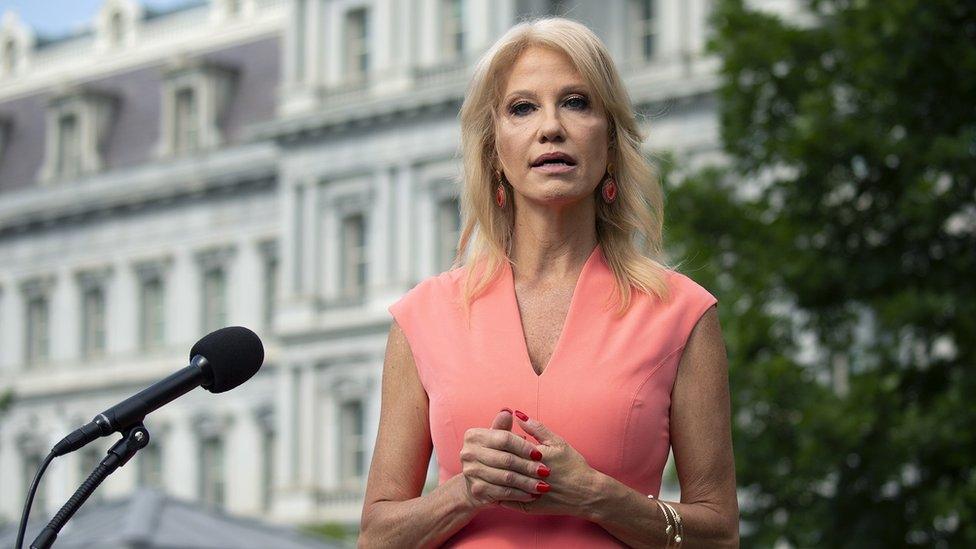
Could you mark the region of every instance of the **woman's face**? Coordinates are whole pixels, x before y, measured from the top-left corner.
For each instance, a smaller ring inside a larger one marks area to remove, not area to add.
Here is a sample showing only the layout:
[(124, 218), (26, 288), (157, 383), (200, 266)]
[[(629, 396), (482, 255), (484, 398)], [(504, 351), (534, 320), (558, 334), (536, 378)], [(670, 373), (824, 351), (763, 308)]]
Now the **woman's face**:
[[(496, 151), (503, 173), (519, 195), (530, 201), (553, 205), (573, 203), (592, 194), (606, 172), (608, 152), (608, 121), (602, 104), (565, 54), (548, 48), (531, 47), (519, 56), (507, 75), (495, 125)], [(540, 163), (540, 156), (553, 152), (565, 154), (561, 161)]]

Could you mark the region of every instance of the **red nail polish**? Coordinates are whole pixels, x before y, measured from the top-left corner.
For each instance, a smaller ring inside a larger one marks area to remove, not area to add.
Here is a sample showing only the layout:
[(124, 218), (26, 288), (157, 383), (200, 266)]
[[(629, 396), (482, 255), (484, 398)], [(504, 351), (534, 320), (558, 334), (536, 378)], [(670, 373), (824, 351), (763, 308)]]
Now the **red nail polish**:
[(537, 491), (544, 493), (548, 492), (550, 490), (551, 486), (547, 483), (543, 481), (539, 481), (541, 482), (538, 482), (536, 487)]
[(540, 465), (537, 470), (537, 474), (542, 477), (547, 477), (550, 475), (551, 471), (548, 467), (544, 465)]
[(542, 456), (542, 453), (537, 449), (533, 449), (530, 455), (531, 459), (536, 460), (536, 461), (541, 460)]
[(517, 417), (523, 421), (527, 421), (529, 419), (527, 415), (519, 410), (515, 410), (515, 412), (514, 412)]
[(512, 410), (508, 408), (503, 408), (499, 411), (506, 411), (510, 413), (512, 413)]

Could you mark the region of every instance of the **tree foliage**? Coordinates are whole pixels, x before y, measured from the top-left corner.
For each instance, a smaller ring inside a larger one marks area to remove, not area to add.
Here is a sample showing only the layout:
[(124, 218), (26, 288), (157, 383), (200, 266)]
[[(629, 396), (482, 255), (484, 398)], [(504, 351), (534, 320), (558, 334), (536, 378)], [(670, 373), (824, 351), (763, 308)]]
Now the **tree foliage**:
[(726, 167), (705, 169), (668, 188), (669, 241), (681, 243), (687, 273), (717, 294), (730, 361), (737, 481), (741, 491), (743, 546), (769, 546), (780, 540), (803, 547), (976, 546), (976, 407), (969, 399), (976, 395), (976, 283), (976, 3), (947, 0), (805, 0), (802, 17), (786, 19), (745, 6), (741, 0), (718, 0), (713, 16), (715, 31), (710, 47), (722, 61), (719, 97), (722, 143), (730, 161)]

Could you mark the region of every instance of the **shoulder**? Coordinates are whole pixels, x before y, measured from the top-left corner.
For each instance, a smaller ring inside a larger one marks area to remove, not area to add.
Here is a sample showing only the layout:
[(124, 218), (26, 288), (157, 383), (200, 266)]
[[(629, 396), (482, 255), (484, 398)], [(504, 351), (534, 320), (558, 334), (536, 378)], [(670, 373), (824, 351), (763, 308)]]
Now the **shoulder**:
[(458, 295), (458, 289), (461, 282), (462, 267), (423, 278), (394, 302), (390, 309), (394, 314), (400, 310), (410, 308), (420, 312), (424, 309), (429, 309), (452, 301), (454, 296)]
[(694, 280), (691, 276), (684, 274), (672, 269), (665, 270), (668, 287), (671, 294), (668, 299), (681, 307), (690, 307), (698, 309), (702, 312), (709, 307), (717, 303), (718, 299), (706, 288)]
[(715, 319), (705, 318), (711, 316), (717, 318), (713, 308), (717, 304), (718, 300), (711, 292), (688, 275), (669, 269), (666, 273), (667, 283), (670, 294), (667, 300), (663, 315), (667, 322), (673, 329), (668, 332), (673, 339), (668, 345), (676, 350), (686, 346), (699, 325), (714, 323)]

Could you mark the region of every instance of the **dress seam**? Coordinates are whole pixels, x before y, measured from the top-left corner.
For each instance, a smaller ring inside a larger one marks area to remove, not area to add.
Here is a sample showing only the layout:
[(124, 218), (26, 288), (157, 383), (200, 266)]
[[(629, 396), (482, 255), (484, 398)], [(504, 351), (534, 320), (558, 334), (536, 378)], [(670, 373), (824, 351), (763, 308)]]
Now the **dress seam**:
[(638, 395), (643, 387), (668, 360), (675, 354), (684, 349), (685, 345), (682, 345), (671, 351), (654, 365), (634, 391), (631, 397), (623, 432), (624, 441), (620, 446), (616, 470), (623, 470), (623, 463), (624, 449), (629, 430), (629, 426), (634, 408), (634, 404)]

